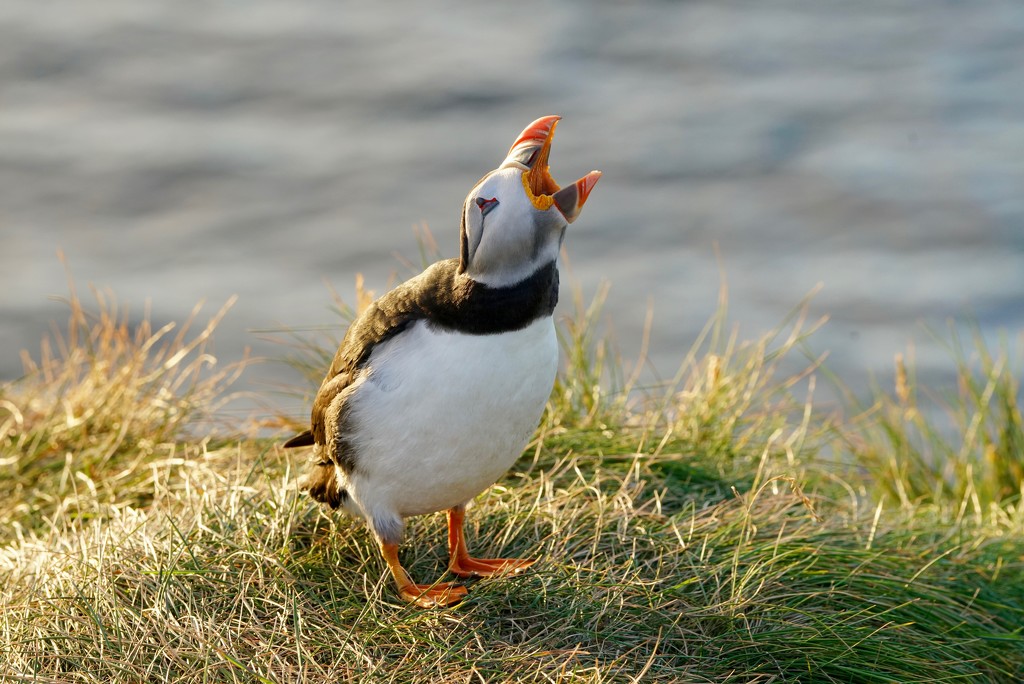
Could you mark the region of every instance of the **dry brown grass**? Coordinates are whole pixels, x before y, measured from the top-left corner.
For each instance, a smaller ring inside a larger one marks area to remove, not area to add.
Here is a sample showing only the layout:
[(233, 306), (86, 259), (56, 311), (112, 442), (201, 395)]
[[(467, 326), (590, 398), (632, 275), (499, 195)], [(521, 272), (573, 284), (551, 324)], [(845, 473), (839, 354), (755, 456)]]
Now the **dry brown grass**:
[(190, 426), (199, 418), (212, 416), (228, 397), (226, 390), (242, 370), (244, 363), (217, 370), (215, 357), (206, 350), (214, 330), (233, 302), (229, 301), (197, 333), (192, 330), (201, 307), (197, 306), (183, 324), (170, 323), (154, 331), (147, 313), (134, 323), (128, 309), (119, 305), (112, 294), (94, 288), (95, 309), (89, 311), (72, 285), (67, 301), (68, 318), (65, 330), (56, 329), (42, 341), (38, 358), (23, 351), (25, 374), (23, 379), (0, 388), (0, 482), (7, 494), (0, 503), (0, 542), (7, 542), (25, 526), (32, 527), (39, 519), (66, 512), (79, 493), (95, 503), (136, 503), (152, 499), (152, 477), (145, 465), (168, 458), (175, 459)]

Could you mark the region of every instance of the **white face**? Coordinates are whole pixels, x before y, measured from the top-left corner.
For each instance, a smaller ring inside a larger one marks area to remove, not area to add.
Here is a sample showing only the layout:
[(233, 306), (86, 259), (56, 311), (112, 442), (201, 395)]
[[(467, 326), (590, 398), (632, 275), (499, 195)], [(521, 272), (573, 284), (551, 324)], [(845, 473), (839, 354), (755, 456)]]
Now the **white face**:
[(542, 266), (557, 258), (568, 221), (554, 205), (539, 210), (528, 196), (523, 183), (524, 167), (513, 162), (488, 174), (470, 192), (464, 205), (463, 221), (466, 245), (463, 256), (466, 273), (476, 281), (492, 286), (510, 285), (522, 281)]

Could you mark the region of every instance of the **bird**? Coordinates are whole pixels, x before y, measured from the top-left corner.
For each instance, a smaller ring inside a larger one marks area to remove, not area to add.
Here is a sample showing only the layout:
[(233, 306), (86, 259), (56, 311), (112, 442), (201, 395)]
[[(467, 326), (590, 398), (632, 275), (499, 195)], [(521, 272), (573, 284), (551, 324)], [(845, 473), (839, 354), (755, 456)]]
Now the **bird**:
[(446, 607), (460, 602), (469, 591), (458, 582), (415, 583), (397, 557), (408, 517), (447, 511), (449, 571), (460, 578), (519, 574), (536, 559), (474, 558), (469, 554), (463, 529), (466, 504), (495, 483), (521, 455), (538, 425), (556, 378), (559, 354), (553, 314), (558, 298), (558, 259), (568, 224), (574, 223), (602, 172), (595, 170), (562, 188), (552, 178), (547, 160), (559, 115), (537, 118), (522, 131), (499, 166), (482, 177), (465, 197), (461, 215), (459, 257), (440, 260), (375, 300), (350, 325), (313, 401), (309, 428), (283, 443), (285, 448), (312, 447), (310, 467), (303, 486), (313, 500), (363, 519), (375, 538), (402, 600), (423, 607)]

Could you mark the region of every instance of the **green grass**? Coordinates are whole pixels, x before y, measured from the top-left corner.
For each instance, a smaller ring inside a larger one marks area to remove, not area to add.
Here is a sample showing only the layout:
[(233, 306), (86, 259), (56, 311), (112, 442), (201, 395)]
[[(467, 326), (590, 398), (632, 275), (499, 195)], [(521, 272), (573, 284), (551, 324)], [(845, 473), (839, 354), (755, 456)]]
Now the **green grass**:
[[(24, 379), (0, 389), (0, 681), (207, 682), (376, 681), (421, 682), (535, 681), (540, 682), (1010, 682), (1024, 677), (1024, 510), (1021, 505), (1021, 420), (1011, 354), (953, 344), (958, 384), (937, 396), (950, 414), (945, 424), (921, 407), (931, 394), (904, 364), (892, 393), (879, 388), (868, 405), (847, 402), (848, 417), (818, 412), (812, 400), (818, 363), (787, 373), (814, 327), (799, 313), (762, 339), (742, 343), (726, 326), (724, 304), (666, 386), (639, 390), (596, 331), (601, 302), (577, 303), (561, 326), (566, 363), (534, 441), (505, 478), (478, 498), (468, 517), (469, 545), (481, 555), (533, 555), (542, 559), (523, 577), (473, 581), (467, 601), (446, 610), (422, 610), (398, 601), (372, 539), (360, 523), (321, 510), (297, 489), (304, 457), (269, 440), (218, 428), (206, 435), (194, 422), (216, 408), (238, 369), (218, 370), (205, 348), (219, 316), (198, 333), (131, 327), (111, 296), (100, 293), (91, 316), (72, 291), (69, 334), (49, 342)], [(441, 578), (446, 564), (443, 518), (437, 515), (411, 519), (402, 558), (417, 579)], [(327, 343), (298, 339), (291, 355), (318, 380)]]

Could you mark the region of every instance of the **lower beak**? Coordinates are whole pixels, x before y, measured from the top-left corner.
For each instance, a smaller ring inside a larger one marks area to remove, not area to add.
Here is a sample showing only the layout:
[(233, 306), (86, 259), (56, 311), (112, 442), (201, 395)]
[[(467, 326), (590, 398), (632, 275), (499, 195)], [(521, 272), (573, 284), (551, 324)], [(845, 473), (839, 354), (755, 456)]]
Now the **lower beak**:
[(600, 171), (594, 170), (575, 182), (555, 192), (552, 197), (554, 205), (563, 215), (568, 223), (572, 223), (578, 216), (592, 189), (602, 175)]

